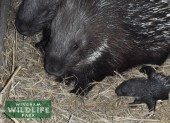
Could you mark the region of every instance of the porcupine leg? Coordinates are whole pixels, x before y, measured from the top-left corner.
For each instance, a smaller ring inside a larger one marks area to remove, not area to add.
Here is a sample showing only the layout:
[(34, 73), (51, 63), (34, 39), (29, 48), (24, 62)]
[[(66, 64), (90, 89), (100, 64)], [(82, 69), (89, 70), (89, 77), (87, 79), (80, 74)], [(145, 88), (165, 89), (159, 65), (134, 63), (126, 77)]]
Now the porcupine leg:
[(147, 75), (149, 79), (153, 73), (154, 74), (156, 71), (150, 66), (143, 66), (139, 71), (142, 73), (148, 74)]
[(74, 81), (76, 81), (76, 77), (69, 75), (71, 74), (66, 74), (68, 75), (65, 75), (57, 77), (56, 81), (62, 83), (66, 83), (64, 84), (69, 85)]
[(150, 118), (154, 113), (156, 106), (156, 100), (151, 98), (150, 98), (144, 102), (146, 103), (149, 110), (149, 113), (146, 115), (145, 116), (146, 118)]
[(138, 104), (142, 103), (141, 97), (136, 97), (134, 101), (134, 102), (128, 104)]
[(90, 83), (91, 81), (86, 77), (80, 77), (82, 78), (77, 78), (77, 81), (75, 83), (75, 88), (69, 92), (71, 93), (75, 93), (77, 95), (81, 95), (82, 96), (87, 95), (89, 91), (93, 88), (94, 85), (91, 85)]
[(141, 97), (136, 97), (134, 101), (135, 102), (129, 103), (130, 106), (128, 107), (132, 108), (136, 108), (137, 107), (132, 104), (141, 104), (142, 102)]
[(49, 27), (47, 26), (48, 27), (44, 28), (43, 33), (43, 39), (39, 42), (35, 44), (35, 47), (39, 49), (40, 49), (41, 52), (44, 56), (45, 54), (45, 48), (48, 42), (49, 40), (50, 42), (50, 37), (51, 31)]
[(147, 104), (149, 110), (150, 111), (148, 112), (155, 111), (156, 104), (156, 100), (152, 99), (149, 99), (144, 102)]

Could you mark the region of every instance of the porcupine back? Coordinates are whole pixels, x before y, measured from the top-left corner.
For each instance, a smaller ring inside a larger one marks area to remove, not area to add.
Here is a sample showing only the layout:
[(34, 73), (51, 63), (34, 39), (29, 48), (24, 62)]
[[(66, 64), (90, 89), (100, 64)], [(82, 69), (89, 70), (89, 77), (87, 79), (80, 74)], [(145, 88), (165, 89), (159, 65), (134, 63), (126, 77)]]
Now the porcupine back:
[[(144, 43), (148, 43), (149, 47), (152, 48), (151, 50), (156, 50), (154, 49), (160, 48), (160, 45), (170, 47), (170, 6), (168, 2), (169, 1), (161, 0), (146, 0), (142, 1), (138, 0), (133, 0), (133, 2), (129, 3), (127, 11), (128, 15), (125, 18), (125, 23), (129, 25), (131, 27), (129, 28), (128, 26), (129, 32), (130, 30), (133, 34), (134, 32), (134, 37), (136, 37), (136, 41), (139, 41), (141, 43), (140, 41), (143, 40)], [(151, 42), (153, 46), (151, 47), (150, 46)], [(146, 44), (146, 48), (147, 50), (147, 46)], [(149, 42), (148, 40), (149, 38)]]

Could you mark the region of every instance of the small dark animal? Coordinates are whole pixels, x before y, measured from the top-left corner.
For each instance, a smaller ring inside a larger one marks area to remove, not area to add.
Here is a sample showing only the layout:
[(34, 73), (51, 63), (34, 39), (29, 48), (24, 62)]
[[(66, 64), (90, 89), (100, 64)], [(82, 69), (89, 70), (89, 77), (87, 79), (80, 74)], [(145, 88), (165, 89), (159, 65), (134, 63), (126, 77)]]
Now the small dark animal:
[(159, 0), (110, 0), (67, 0), (64, 6), (61, 7), (57, 12), (55, 17), (52, 22), (50, 40), (45, 47), (45, 62), (44, 66), (46, 71), (50, 74), (54, 75), (57, 77), (62, 77), (66, 74), (67, 75), (75, 76), (75, 88), (70, 92), (85, 95), (92, 87), (90, 82), (97, 81), (101, 81), (105, 76), (114, 75), (114, 71), (122, 72), (134, 66), (141, 64), (154, 64), (161, 65), (167, 58), (170, 52), (170, 6), (166, 2)]
[(146, 103), (148, 107), (149, 111), (155, 111), (156, 103), (157, 100), (168, 100), (169, 98), (168, 93), (169, 95), (170, 87), (170, 77), (166, 77), (165, 75), (158, 73), (151, 67), (147, 66), (145, 66), (139, 71), (144, 72), (148, 75), (148, 79), (142, 78), (133, 78), (123, 82), (116, 88), (115, 93), (119, 96), (130, 96), (135, 97), (135, 99), (133, 103), (129, 103), (131, 104), (135, 104)]
[(27, 36), (31, 36), (41, 31), (45, 28), (48, 28), (44, 30), (45, 32), (43, 33), (51, 34), (49, 33), (50, 29), (50, 26), (51, 22), (54, 17), (55, 14), (57, 10), (60, 7), (61, 3), (65, 0), (23, 0), (20, 6), (19, 7), (18, 11), (16, 15), (16, 17), (15, 24), (18, 31), (20, 33), (23, 35)]

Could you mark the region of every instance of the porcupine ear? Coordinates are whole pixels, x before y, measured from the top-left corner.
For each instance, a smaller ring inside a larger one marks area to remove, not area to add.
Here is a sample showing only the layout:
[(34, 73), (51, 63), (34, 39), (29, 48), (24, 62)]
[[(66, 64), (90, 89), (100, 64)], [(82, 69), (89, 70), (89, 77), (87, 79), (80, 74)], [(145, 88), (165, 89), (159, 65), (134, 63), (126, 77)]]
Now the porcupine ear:
[(142, 67), (139, 71), (142, 73), (147, 74), (147, 75), (149, 79), (152, 75), (153, 74), (157, 71), (152, 67), (150, 66), (142, 66)]

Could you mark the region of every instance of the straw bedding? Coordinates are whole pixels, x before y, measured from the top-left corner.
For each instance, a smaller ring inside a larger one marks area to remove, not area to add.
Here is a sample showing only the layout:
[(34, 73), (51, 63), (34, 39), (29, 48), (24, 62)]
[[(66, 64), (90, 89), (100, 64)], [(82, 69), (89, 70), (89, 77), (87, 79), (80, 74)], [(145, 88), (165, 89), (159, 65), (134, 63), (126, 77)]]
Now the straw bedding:
[[(4, 123), (20, 122), (25, 123), (91, 123), (131, 123), (135, 122), (144, 123), (166, 123), (170, 122), (170, 101), (165, 101), (162, 103), (157, 103), (156, 112), (151, 117), (147, 118), (144, 116), (149, 112), (145, 104), (138, 105), (136, 108), (132, 108), (128, 107), (128, 103), (132, 102), (135, 99), (127, 97), (117, 97), (114, 91), (116, 87), (123, 81), (130, 78), (137, 77), (144, 77), (146, 76), (137, 70), (141, 67), (139, 66), (120, 74), (118, 73), (113, 77), (109, 77), (105, 78), (102, 82), (97, 83), (93, 90), (85, 97), (78, 97), (73, 94), (69, 94), (68, 90), (72, 90), (73, 86), (68, 86), (64, 84), (56, 82), (54, 77), (47, 75), (44, 70), (43, 65), (43, 59), (41, 54), (39, 50), (34, 47), (35, 43), (41, 40), (41, 34), (31, 37), (24, 37), (18, 33), (15, 28), (14, 21), (15, 16), (14, 11), (12, 11), (8, 23), (8, 30), (5, 41), (6, 49), (4, 53), (5, 57), (5, 61), (7, 65), (3, 69), (3, 76), (0, 80), (0, 87), (5, 87), (0, 94), (0, 120)], [(7, 119), (3, 113), (4, 107), (4, 102), (7, 100), (52, 100), (52, 117), (49, 119)], [(170, 75), (170, 58), (157, 71), (162, 72), (166, 75)], [(18, 6), (20, 1), (14, 1), (13, 5), (15, 10)]]

